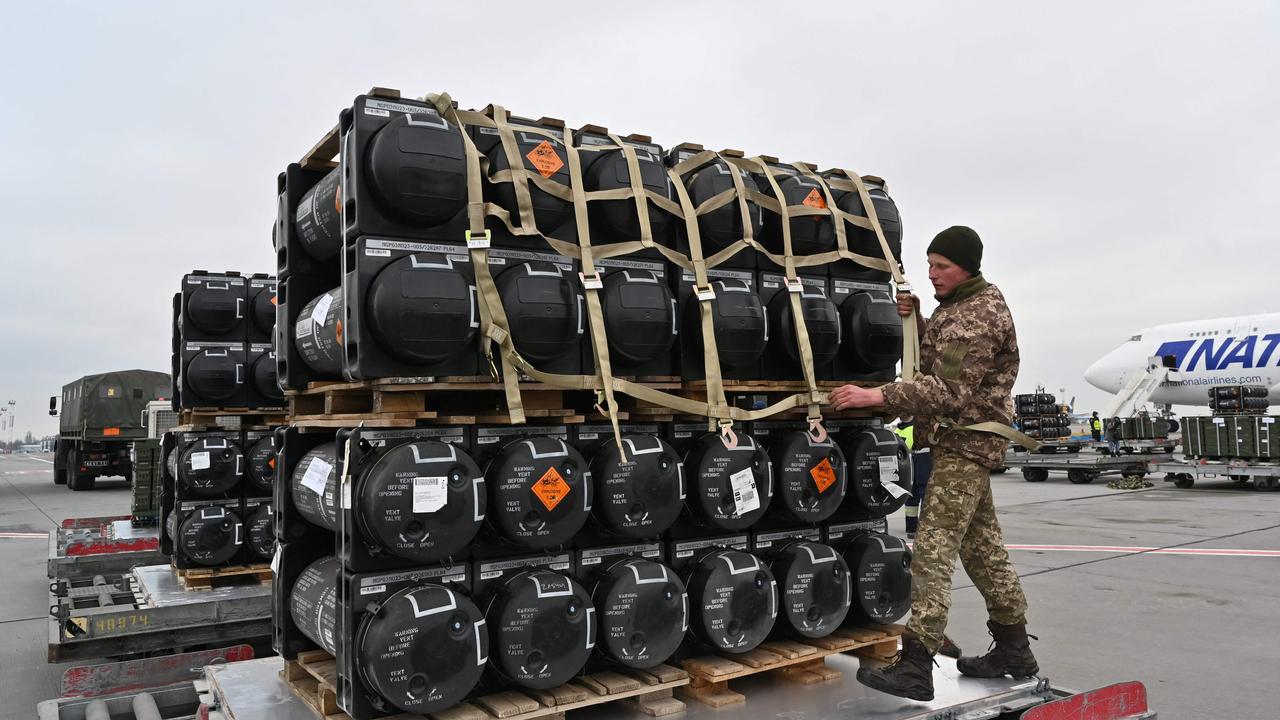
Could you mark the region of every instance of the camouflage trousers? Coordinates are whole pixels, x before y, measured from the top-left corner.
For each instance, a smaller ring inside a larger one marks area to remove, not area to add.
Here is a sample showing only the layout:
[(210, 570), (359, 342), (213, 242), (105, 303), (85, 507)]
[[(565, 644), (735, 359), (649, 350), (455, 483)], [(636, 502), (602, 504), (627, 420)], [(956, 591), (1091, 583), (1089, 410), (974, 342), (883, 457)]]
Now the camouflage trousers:
[(918, 637), (931, 652), (936, 652), (942, 641), (951, 604), (952, 578), (958, 556), (971, 579), (983, 596), (991, 619), (1003, 625), (1024, 623), (1027, 604), (1019, 579), (1009, 559), (996, 516), (987, 468), (940, 448), (933, 448), (934, 464), (913, 548), (912, 571), (912, 607), (907, 629)]

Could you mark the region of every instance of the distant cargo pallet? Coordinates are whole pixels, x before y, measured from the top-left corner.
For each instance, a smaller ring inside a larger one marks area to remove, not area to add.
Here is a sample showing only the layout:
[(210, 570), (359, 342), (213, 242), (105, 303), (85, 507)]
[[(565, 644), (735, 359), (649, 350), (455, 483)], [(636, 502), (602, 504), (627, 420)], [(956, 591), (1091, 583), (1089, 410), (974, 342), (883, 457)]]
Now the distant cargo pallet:
[(1205, 479), (1228, 478), (1240, 484), (1248, 484), (1257, 490), (1280, 490), (1280, 463), (1258, 463), (1239, 460), (1231, 461), (1187, 460), (1185, 461), (1156, 461), (1148, 464), (1149, 472), (1166, 472), (1165, 479), (1180, 488), (1191, 488), (1197, 480)]
[(1144, 476), (1149, 472), (1147, 464), (1148, 460), (1167, 459), (1167, 455), (1141, 454), (1116, 456), (1092, 454), (1075, 454), (1063, 457), (1022, 453), (1011, 453), (1006, 455), (1005, 468), (1021, 468), (1025, 480), (1029, 482), (1042, 482), (1046, 480), (1050, 471), (1067, 472), (1069, 482), (1076, 484), (1087, 484), (1104, 475), (1116, 474), (1128, 476)]

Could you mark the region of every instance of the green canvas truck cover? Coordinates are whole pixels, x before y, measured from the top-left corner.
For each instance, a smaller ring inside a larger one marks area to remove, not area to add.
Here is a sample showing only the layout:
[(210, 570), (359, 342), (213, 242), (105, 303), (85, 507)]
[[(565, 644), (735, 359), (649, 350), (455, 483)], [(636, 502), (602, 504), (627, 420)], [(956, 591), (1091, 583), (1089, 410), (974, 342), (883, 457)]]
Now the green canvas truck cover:
[(169, 375), (162, 372), (134, 369), (85, 376), (63, 387), (60, 417), (60, 432), (90, 438), (121, 438), (146, 437), (141, 417), (147, 403), (167, 396), (170, 388)]

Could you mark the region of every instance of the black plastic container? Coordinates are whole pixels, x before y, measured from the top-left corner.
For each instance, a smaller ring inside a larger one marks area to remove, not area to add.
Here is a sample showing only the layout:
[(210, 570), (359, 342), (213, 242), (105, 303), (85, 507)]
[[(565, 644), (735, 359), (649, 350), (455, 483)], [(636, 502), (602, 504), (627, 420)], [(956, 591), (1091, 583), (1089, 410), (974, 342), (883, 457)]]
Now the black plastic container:
[(901, 539), (884, 533), (862, 529), (850, 528), (839, 532), (839, 536), (828, 539), (846, 563), (853, 579), (853, 589), (848, 618), (853, 623), (873, 623), (886, 624), (895, 622), (905, 615), (911, 605), (911, 551)]
[(683, 465), (679, 453), (661, 437), (662, 429), (658, 424), (620, 423), (627, 460), (624, 464), (610, 424), (573, 425), (573, 442), (587, 460), (594, 485), (594, 499), (590, 532), (618, 540), (635, 540), (658, 537), (680, 517), (686, 493)]
[(172, 564), (180, 570), (201, 567), (214, 567), (238, 563), (242, 558), (245, 530), (239, 511), (240, 500), (181, 502), (166, 517), (165, 533), (170, 539)]
[[(334, 498), (306, 499), (307, 515), (295, 502), (295, 478), (305, 479), (310, 471), (309, 486), (298, 492), (323, 493), (329, 486), (329, 475), (336, 475), (336, 454), (335, 431), (331, 429), (300, 429), (294, 425), (276, 429), (275, 440), (277, 448), (276, 477), (274, 492), (275, 531), (279, 544), (304, 545), (316, 549), (326, 556), (338, 553), (337, 534), (325, 527), (334, 523), (316, 524), (308, 518), (317, 514), (317, 508), (335, 503)], [(318, 456), (323, 464), (311, 465)]]
[(200, 269), (183, 276), (180, 327), (183, 342), (244, 342), (248, 339), (247, 304), (246, 298), (247, 286), (246, 279), (237, 273), (210, 273)]
[(573, 261), (555, 254), (496, 247), (489, 251), (489, 267), (505, 312), (517, 352), (536, 369), (544, 372), (575, 375), (581, 373), (583, 368), (582, 350), (587, 326), (585, 299)]
[(179, 372), (178, 395), (181, 409), (206, 408), (235, 408), (244, 407), (246, 402), (246, 378), (248, 347), (242, 340), (224, 342), (202, 341), (185, 341), (182, 346)]
[[(668, 266), (660, 261), (635, 259), (631, 256), (596, 261), (596, 267), (603, 281), (599, 294), (608, 344), (612, 375), (628, 377), (669, 377), (679, 375), (677, 344), (679, 329), (679, 312), (668, 275)], [(595, 352), (588, 321), (588, 331), (583, 342), (583, 372), (593, 372), (595, 367)]]
[[(583, 149), (580, 155), (584, 173), (583, 184), (587, 192), (631, 188), (629, 165), (621, 149), (589, 151), (584, 148), (615, 145), (607, 135), (607, 129), (588, 125), (574, 132), (574, 142)], [(588, 204), (593, 246), (641, 240), (640, 223), (634, 198), (616, 200), (592, 200)], [(642, 186), (647, 190), (669, 199), (674, 199), (663, 162), (663, 149), (646, 136), (633, 134), (622, 138), (623, 143), (635, 150)], [(652, 238), (657, 244), (671, 247), (677, 220), (650, 200), (646, 200)], [(648, 250), (638, 255), (658, 260), (661, 256), (656, 251)]]
[(288, 593), (289, 626), (335, 657), (338, 706), (354, 720), (364, 720), (399, 712), (419, 714), (445, 710), (463, 699), (477, 686), (487, 660), (488, 634), (481, 612), (465, 593), (469, 579), (464, 566), (445, 566), (381, 575), (343, 573), (337, 558), (329, 557), (312, 563), (298, 574)]
[[(341, 234), (340, 230), (341, 194), (337, 184), (339, 174), (334, 164), (305, 168), (294, 162), (277, 176), (277, 216), (273, 231), (273, 242), (277, 259), (277, 276), (281, 281), (296, 275), (310, 275), (331, 286), (340, 280), (340, 262)], [(298, 232), (300, 224), (306, 229), (305, 235)], [(316, 189), (323, 179), (326, 187)], [(307, 204), (301, 205), (305, 196)]]
[[(706, 432), (690, 442), (684, 458), (688, 490), (686, 505), (689, 516), (696, 522), (723, 532), (744, 531), (767, 514), (774, 491), (773, 471), (768, 454), (744, 427), (736, 432), (736, 444), (731, 447), (719, 433)], [(683, 429), (676, 425), (673, 432)]]
[[(758, 294), (755, 277), (749, 270), (708, 270), (708, 277), (714, 297), (712, 304), (713, 325), (722, 378), (742, 381), (761, 378), (761, 364), (771, 333), (764, 307)], [(674, 288), (680, 308), (680, 366), (685, 380), (701, 380), (706, 378), (700, 301), (694, 295), (695, 275), (690, 271), (683, 271)]]
[[(887, 243), (896, 262), (901, 263), (902, 223), (897, 206), (885, 190), (882, 181), (864, 176), (864, 181)], [(846, 222), (845, 226), (847, 245), (852, 252), (880, 259), (884, 254), (874, 230), (861, 228)], [(828, 266), (831, 277), (839, 277), (883, 282), (891, 279), (890, 273), (865, 267), (848, 260), (842, 260)], [(837, 207), (848, 213), (863, 217), (867, 215), (860, 196), (856, 191), (833, 191)]]
[(892, 431), (882, 427), (856, 428), (842, 430), (835, 437), (845, 455), (849, 468), (849, 490), (842, 512), (855, 516), (868, 517), (884, 517), (901, 507), (912, 490), (912, 458), (903, 441)]
[[(378, 237), (362, 237), (350, 243), (344, 262), (343, 311), (333, 322), (342, 321), (342, 330), (336, 338), (343, 376), (352, 379), (454, 375), (474, 375), (479, 371), (478, 337), (480, 329), (479, 305), (470, 257), (464, 245), (414, 242)], [(329, 327), (315, 331), (318, 337), (330, 337)]]
[[(829, 214), (790, 216), (789, 224), (793, 257), (801, 257), (834, 251), (837, 247), (833, 221)], [(826, 210), (828, 206), (821, 186), (817, 181), (802, 174), (793, 166), (772, 161), (768, 163), (782, 194), (782, 199), (790, 211), (814, 209)], [(758, 239), (768, 252), (781, 256), (785, 250), (781, 215), (762, 208), (763, 221)], [(827, 264), (797, 267), (798, 274), (827, 277)], [(774, 197), (773, 189), (764, 175), (756, 175), (756, 183), (762, 193)], [(759, 260), (761, 268), (779, 268), (776, 264), (762, 256)]]
[[(769, 272), (760, 272), (758, 285), (760, 300), (765, 307), (770, 328), (769, 343), (762, 362), (762, 378), (774, 380), (796, 380), (804, 378), (793, 317), (793, 308), (785, 275)], [(798, 276), (797, 291), (800, 297), (816, 378), (821, 379), (832, 377), (832, 366), (841, 342), (841, 325), (836, 307), (827, 294), (827, 281), (824, 277)]]
[(572, 576), (572, 555), (568, 552), (552, 555), (524, 556), (475, 563), (475, 588), (491, 635), (490, 674), (485, 686), (505, 690), (515, 686), (533, 689), (550, 689), (568, 681), (583, 669), (595, 646), (597, 618), (588, 593)]
[(244, 406), (249, 409), (283, 409), (285, 402), (283, 392), (279, 385), (277, 357), (272, 342), (248, 344), (245, 364), (247, 379), (244, 389), (245, 401)]
[[(563, 123), (547, 118), (537, 121), (514, 117), (508, 117), (515, 141), (515, 161), (531, 173), (535, 173), (568, 189), (570, 185), (568, 159), (565, 147)], [(561, 237), (560, 228), (573, 220), (573, 204), (544, 191), (533, 181), (527, 185), (538, 231), (542, 234)], [(508, 155), (496, 128), (476, 126), (470, 129), (478, 151), (487, 156), (489, 173), (512, 169), (514, 161)], [(489, 182), (485, 189), (486, 198), (510, 213), (513, 224), (520, 225), (520, 216), (516, 193), (512, 182)], [(535, 235), (523, 238), (530, 249), (546, 249), (544, 245)], [(552, 135), (548, 137), (530, 131), (535, 129)]]
[(269, 345), (273, 342), (275, 321), (275, 312), (277, 304), (277, 281), (273, 276), (257, 273), (246, 279), (246, 304), (248, 319), (246, 340), (252, 344), (264, 343)]
[(831, 278), (829, 296), (837, 307), (841, 331), (839, 349), (832, 363), (832, 378), (837, 380), (860, 381), (892, 381), (896, 375), (896, 367), (901, 358), (903, 346), (903, 319), (898, 313), (891, 285), (838, 278)]
[[(738, 201), (736, 197), (728, 203), (697, 218), (703, 256), (710, 258), (744, 237), (744, 223)], [(694, 208), (725, 191), (734, 189), (730, 165), (724, 159), (715, 159), (682, 176), (691, 203)], [(744, 247), (716, 268), (755, 269), (758, 261), (757, 253), (749, 247)], [(703, 150), (702, 145), (683, 143), (670, 150), (666, 158), (668, 166), (673, 167)], [(748, 215), (753, 235), (758, 238), (763, 226), (763, 212), (756, 203), (748, 201)], [(755, 178), (744, 170), (734, 168), (741, 178), (745, 190), (760, 190)], [(682, 233), (678, 248), (686, 255), (691, 255), (686, 233)]]
[[(341, 379), (341, 350), (338, 346), (336, 333), (328, 332), (323, 333), (324, 347), (317, 347), (315, 332), (320, 329), (312, 318), (321, 295), (329, 295), (328, 304), (341, 303), (341, 288), (334, 287), (341, 280), (336, 271), (334, 279), (306, 274), (298, 274), (279, 281), (277, 288), (277, 320), (275, 328), (275, 345), (277, 365), (277, 382), (284, 390), (305, 390), (312, 381)], [(329, 319), (329, 308), (322, 313), (315, 313), (322, 323), (332, 323), (338, 316)], [(311, 363), (316, 363), (320, 369), (313, 369)]]
[(247, 498), (242, 501), (240, 513), (244, 526), (244, 550), (245, 562), (250, 564), (268, 562), (272, 560), (276, 545), (274, 526), (274, 511), (271, 498)]
[(240, 446), (241, 438), (239, 431), (194, 431), (176, 433), (174, 450), (166, 456), (167, 471), (175, 481), (175, 499), (179, 501), (194, 500), (217, 500), (240, 497), (242, 481), (245, 475), (245, 457)]
[[(499, 545), (492, 552), (510, 554), (512, 545), (527, 550), (558, 548), (568, 545), (585, 525), (592, 511), (592, 479), (588, 464), (580, 452), (568, 443), (568, 429), (564, 426), (502, 426), (476, 428), (473, 444), (476, 458), (483, 468), (488, 497), (486, 520), (488, 539)], [(485, 556), (491, 555), (481, 548), (477, 548)]]
[(689, 603), (683, 582), (674, 571), (662, 564), (662, 545), (655, 543), (590, 548), (579, 551), (576, 576), (589, 592), (599, 625), (596, 631), (596, 659), (599, 665), (644, 669), (663, 663), (677, 651), (688, 628)]
[(853, 582), (844, 559), (831, 547), (820, 542), (821, 530), (817, 526), (753, 534), (753, 552), (764, 560), (779, 586), (780, 610), (775, 632), (804, 640), (828, 636), (843, 624), (849, 609)]
[(274, 493), (275, 474), (278, 449), (274, 430), (246, 430), (239, 445), (245, 457), (244, 464), (245, 469), (243, 487), (245, 497), (272, 497)]
[(484, 523), (487, 499), (485, 483), (479, 466), (468, 451), (464, 429), (443, 427), (387, 430), (365, 429), (339, 430), (335, 443), (340, 449), (350, 443), (349, 457), (336, 457), (336, 474), (350, 478), (349, 487), (343, 487), (344, 502), (325, 514), (338, 520), (333, 530), (340, 532), (340, 557), (346, 569), (356, 572), (387, 569), (466, 559), (469, 555), (469, 547)]
[(752, 423), (752, 433), (765, 445), (770, 457), (775, 480), (770, 516), (780, 522), (814, 524), (827, 520), (839, 509), (847, 492), (848, 470), (844, 453), (830, 436), (817, 441), (804, 421), (757, 421)]
[(776, 582), (768, 568), (759, 558), (745, 551), (748, 541), (745, 535), (672, 542), (670, 554), (671, 564), (684, 581), (690, 600), (690, 634), (695, 642), (723, 653), (740, 654), (754, 649), (767, 638), (774, 626), (778, 609), (778, 591)]

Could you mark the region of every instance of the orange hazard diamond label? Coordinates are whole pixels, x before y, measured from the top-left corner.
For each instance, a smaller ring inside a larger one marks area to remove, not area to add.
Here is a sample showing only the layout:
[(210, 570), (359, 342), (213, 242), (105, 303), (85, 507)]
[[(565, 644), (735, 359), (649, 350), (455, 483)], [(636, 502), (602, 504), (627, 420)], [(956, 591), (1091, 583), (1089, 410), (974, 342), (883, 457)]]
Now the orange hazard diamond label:
[(532, 490), (548, 511), (552, 511), (569, 493), (570, 487), (553, 466), (547, 470), (543, 475), (533, 486)]
[(560, 159), (553, 145), (549, 141), (544, 140), (526, 155), (530, 162), (539, 173), (548, 178), (556, 173), (564, 166), (564, 162)]
[(809, 471), (820, 493), (825, 492), (837, 479), (835, 471), (828, 458), (825, 458)]
[(802, 202), (803, 205), (813, 208), (820, 209), (827, 209), (827, 204), (824, 198), (817, 188), (811, 190)]

